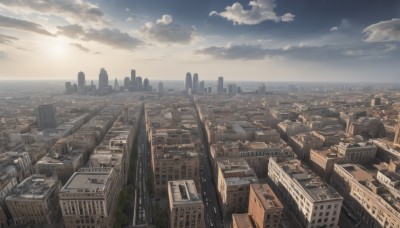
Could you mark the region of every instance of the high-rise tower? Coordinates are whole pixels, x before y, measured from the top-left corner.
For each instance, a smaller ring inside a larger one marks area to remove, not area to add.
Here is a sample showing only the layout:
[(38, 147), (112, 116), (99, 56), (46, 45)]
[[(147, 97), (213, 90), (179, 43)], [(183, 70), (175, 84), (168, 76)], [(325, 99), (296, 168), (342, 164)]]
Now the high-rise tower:
[(223, 79), (223, 77), (218, 77), (217, 90), (218, 93), (220, 94), (224, 92)]
[(136, 77), (136, 73), (135, 69), (132, 69), (131, 72), (131, 77), (130, 81), (133, 87), (133, 85), (134, 85), (136, 81), (135, 82)]
[(56, 110), (54, 106), (50, 104), (43, 104), (45, 105), (40, 105), (37, 109), (37, 124), (38, 128), (43, 129), (50, 128), (54, 128), (57, 126), (56, 115)]
[(82, 71), (78, 73), (78, 92), (81, 93), (85, 93), (86, 91), (86, 84), (84, 71), (83, 73)]
[(192, 89), (192, 77), (190, 72), (189, 71), (186, 75), (185, 82), (185, 90)]
[(197, 73), (194, 73), (193, 78), (193, 82), (192, 89), (196, 91), (196, 94), (199, 90), (199, 78)]
[(103, 68), (101, 68), (99, 76), (99, 89), (101, 89), (107, 87), (108, 87), (108, 76), (107, 71)]

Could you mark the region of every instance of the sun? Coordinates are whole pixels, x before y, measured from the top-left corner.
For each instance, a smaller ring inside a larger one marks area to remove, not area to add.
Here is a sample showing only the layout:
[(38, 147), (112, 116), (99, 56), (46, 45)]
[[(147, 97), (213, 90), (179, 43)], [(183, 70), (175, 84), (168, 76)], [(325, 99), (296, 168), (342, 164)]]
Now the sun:
[(65, 46), (61, 44), (56, 44), (58, 45), (54, 45), (51, 49), (51, 52), (53, 56), (61, 57), (65, 55), (66, 51), (66, 47)]

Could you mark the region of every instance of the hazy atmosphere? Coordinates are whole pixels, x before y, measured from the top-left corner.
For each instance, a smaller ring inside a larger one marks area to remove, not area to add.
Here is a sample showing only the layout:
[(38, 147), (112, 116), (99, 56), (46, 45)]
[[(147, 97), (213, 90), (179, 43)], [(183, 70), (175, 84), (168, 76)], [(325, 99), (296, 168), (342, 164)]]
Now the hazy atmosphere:
[(85, 72), (87, 79), (96, 79), (101, 67), (106, 68), (111, 78), (123, 78), (129, 75), (130, 68), (135, 68), (141, 76), (147, 76), (157, 80), (182, 79), (187, 71), (196, 72), (205, 80), (214, 80), (218, 76), (223, 76), (228, 80), (285, 81), (370, 81), (390, 82), (398, 80), (400, 68), (398, 63), (400, 34), (400, 0), (368, 0), (362, 1), (348, 0), (314, 1), (300, 0), (296, 1), (282, 0), (224, 1), (152, 0), (141, 1), (137, 0), (60, 0), (56, 1), (0, 0), (0, 80), (63, 80), (75, 77), (79, 71)]

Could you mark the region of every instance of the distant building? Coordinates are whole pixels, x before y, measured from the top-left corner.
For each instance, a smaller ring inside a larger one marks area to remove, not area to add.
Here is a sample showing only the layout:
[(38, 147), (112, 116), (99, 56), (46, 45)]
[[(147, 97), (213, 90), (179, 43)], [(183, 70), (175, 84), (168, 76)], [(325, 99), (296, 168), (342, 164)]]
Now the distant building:
[(124, 80), (124, 88), (125, 90), (129, 90), (130, 84), (130, 78), (129, 77), (125, 77)]
[(114, 184), (115, 173), (114, 169), (106, 168), (83, 168), (74, 174), (61, 190), (59, 195), (64, 224), (67, 228), (78, 227), (114, 227), (115, 213), (117, 204), (118, 194), (113, 186)]
[(356, 135), (360, 135), (366, 138), (380, 138), (385, 136), (386, 132), (384, 125), (380, 119), (373, 117), (361, 117), (355, 121), (350, 121), (348, 124), (347, 133), (348, 133), (355, 136)]
[(158, 93), (162, 94), (164, 92), (163, 83), (161, 80), (158, 85)]
[(223, 77), (218, 77), (217, 86), (217, 92), (218, 94), (222, 94), (224, 91), (224, 84), (223, 80), (224, 81)]
[(55, 176), (51, 177), (46, 177), (43, 175), (39, 175), (35, 174), (25, 180), (15, 188), (12, 191), (6, 199), (6, 203), (16, 226), (30, 225), (42, 225), (46, 224), (58, 227), (61, 217), (61, 213), (58, 195), (61, 187), (61, 184)]
[(99, 75), (99, 89), (104, 88), (108, 88), (108, 79), (109, 81), (107, 71), (103, 68), (101, 68)]
[(185, 90), (192, 89), (193, 87), (193, 85), (191, 73), (188, 72), (186, 75), (185, 82)]
[(140, 76), (136, 77), (135, 82), (135, 90), (137, 91), (141, 91), (143, 88), (142, 77), (138, 77)]
[(250, 168), (250, 167), (244, 159), (227, 159), (225, 160), (218, 161), (218, 180), (217, 178), (219, 196), (224, 217), (231, 216), (232, 213), (242, 213), (246, 212), (248, 208), (249, 194), (250, 184), (258, 182), (258, 179), (253, 169)]
[(71, 82), (66, 82), (65, 85), (65, 94), (69, 95), (73, 93), (73, 90)]
[(233, 83), (232, 84), (228, 84), (228, 94), (232, 95), (237, 93), (237, 85)]
[(305, 228), (324, 227), (338, 227), (338, 223), (343, 199), (338, 192), (337, 192), (301, 163), (299, 160), (293, 159), (282, 162), (276, 162), (274, 158), (270, 158), (268, 169), (268, 174), (274, 185), (275, 192), (284, 204), (285, 208), (289, 210), (292, 220), (296, 221), (300, 225)]
[(193, 81), (192, 90), (196, 92), (194, 93), (198, 93), (199, 91), (199, 78), (197, 73), (194, 73), (193, 76)]
[(131, 86), (134, 86), (136, 82), (136, 73), (135, 69), (132, 69), (131, 72), (131, 79), (130, 77)]
[(37, 109), (37, 124), (38, 128), (43, 129), (49, 128), (53, 128), (57, 127), (56, 114), (56, 110), (54, 106), (50, 104), (43, 104), (45, 105), (40, 105)]
[(78, 75), (78, 92), (82, 94), (85, 93), (86, 93), (86, 83), (85, 76), (84, 72), (79, 72)]
[(266, 93), (266, 87), (264, 83), (261, 83), (258, 89), (258, 94), (261, 95), (265, 95)]
[(168, 181), (168, 207), (169, 227), (174, 228), (204, 228), (204, 207), (203, 202), (199, 193), (197, 192), (195, 184), (193, 180), (178, 180), (174, 181)]
[(150, 88), (149, 79), (147, 78), (145, 78), (143, 82), (143, 89), (146, 91), (150, 90)]
[(203, 93), (205, 88), (204, 80), (203, 82), (202, 80), (199, 84), (198, 92), (199, 91), (201, 93)]
[(377, 98), (373, 98), (371, 101), (371, 106), (374, 107), (382, 105), (381, 104), (381, 98), (379, 97), (375, 97)]

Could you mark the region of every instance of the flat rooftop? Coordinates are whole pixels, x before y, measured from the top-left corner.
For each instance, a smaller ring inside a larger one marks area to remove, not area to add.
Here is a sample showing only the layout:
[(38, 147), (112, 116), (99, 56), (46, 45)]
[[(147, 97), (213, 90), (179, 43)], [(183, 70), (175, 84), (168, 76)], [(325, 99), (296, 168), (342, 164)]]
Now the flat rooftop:
[(277, 197), (268, 184), (251, 184), (250, 187), (254, 191), (256, 196), (261, 203), (264, 209), (264, 210), (275, 209), (283, 209), (283, 205), (282, 204)]
[(342, 199), (339, 193), (322, 180), (314, 173), (310, 169), (306, 167), (298, 160), (292, 159), (279, 163), (280, 167), (296, 182), (305, 190), (314, 201), (322, 201), (336, 199)]
[(64, 186), (61, 191), (65, 193), (66, 192), (70, 193), (87, 192), (103, 192), (107, 184), (111, 179), (113, 173), (113, 169), (93, 169), (94, 171), (81, 171), (75, 172), (69, 180)]
[(200, 203), (202, 204), (201, 196), (197, 192), (195, 184), (193, 180), (179, 180), (175, 181), (169, 181), (168, 184), (168, 190), (170, 202), (174, 205), (181, 204), (196, 203)]
[(50, 194), (52, 187), (59, 183), (57, 178), (55, 177), (46, 177), (45, 175), (35, 174), (26, 179), (22, 182), (15, 188), (13, 189), (11, 193), (7, 198), (8, 199), (24, 199), (39, 200), (43, 199), (49, 194)]
[(232, 214), (232, 218), (234, 224), (235, 222), (237, 226), (239, 228), (251, 228), (255, 227), (252, 223), (248, 214), (247, 213), (245, 214)]

